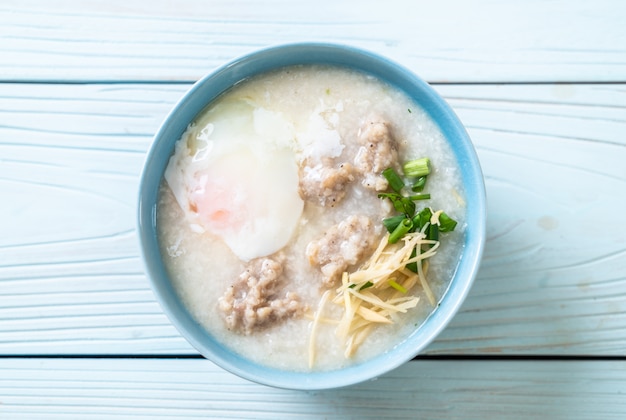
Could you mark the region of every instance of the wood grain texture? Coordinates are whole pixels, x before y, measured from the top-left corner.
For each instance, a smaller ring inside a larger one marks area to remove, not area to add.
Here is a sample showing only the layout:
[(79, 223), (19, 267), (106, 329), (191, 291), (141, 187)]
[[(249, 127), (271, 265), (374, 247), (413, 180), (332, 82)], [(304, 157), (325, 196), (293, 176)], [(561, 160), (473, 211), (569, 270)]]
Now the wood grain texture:
[(265, 1), (262, 8), (250, 0), (205, 2), (198, 0), (172, 2), (161, 0), (148, 4), (116, 0), (106, 2), (65, 0), (53, 2), (6, 0), (0, 5), (0, 54), (3, 58), (0, 74), (1, 81), (193, 81), (235, 57), (259, 48), (280, 43), (305, 41), (338, 42), (369, 49), (400, 61), (431, 82), (501, 82), (626, 81), (626, 8), (620, 0), (575, 0), (507, 2), (446, 0), (438, 2), (409, 2), (401, 0), (378, 1), (342, 2), (327, 0), (313, 2)]
[(620, 419), (626, 417), (626, 363), (615, 361), (414, 361), (376, 380), (340, 390), (303, 392), (270, 388), (245, 381), (204, 360), (47, 359), (0, 359), (0, 417), (10, 419), (145, 419), (205, 418), (306, 419), (332, 418), (377, 419), (423, 418), (434, 419), (510, 419), (533, 418), (566, 419)]
[(489, 88), (480, 93), (470, 87), (439, 87), (463, 120), (476, 144), (485, 174), (488, 194), (488, 241), (478, 280), (466, 305), (429, 351), (442, 352), (593, 354), (600, 348), (603, 354), (624, 354), (625, 320), (623, 303), (626, 289), (626, 226), (617, 213), (625, 206), (626, 170), (626, 89), (623, 85), (609, 86), (554, 85), (550, 86), (502, 86)]
[[(488, 198), (488, 241), (481, 271), (465, 305), (442, 335), (426, 351), (432, 354), (623, 354), (625, 331), (626, 250), (624, 218), (614, 217), (626, 204), (623, 193), (626, 180), (626, 88), (622, 85), (558, 85), (436, 85), (456, 110), (476, 144), (486, 178)], [(140, 261), (135, 230), (135, 203), (140, 171), (151, 137), (167, 112), (189, 86), (160, 84), (72, 85), (0, 84), (0, 339), (0, 354), (192, 354), (196, 352), (176, 333), (153, 298)]]
[[(626, 222), (621, 215), (626, 204), (626, 8), (621, 0), (437, 1), (294, 2), (281, 0), (252, 1), (199, 0), (134, 2), (118, 0), (5, 0), (0, 3), (0, 381), (0, 419), (57, 419), (308, 418), (557, 419), (626, 419), (626, 257)], [(486, 178), (488, 198), (488, 240), (482, 268), (464, 307), (425, 353), (460, 355), (453, 359), (420, 358), (374, 381), (335, 391), (299, 392), (270, 388), (247, 382), (200, 358), (177, 359), (158, 356), (197, 354), (169, 323), (153, 296), (141, 265), (135, 229), (135, 206), (139, 176), (152, 136), (171, 107), (195, 80), (237, 56), (270, 45), (298, 41), (338, 42), (372, 50), (398, 61), (436, 85), (462, 119), (476, 145)], [(619, 358), (558, 360), (547, 355), (620, 356)], [(466, 355), (537, 355), (541, 358), (471, 358)], [(124, 358), (133, 355), (149, 355), (142, 359)]]
[[(191, 351), (170, 325), (155, 301), (143, 272), (135, 230), (138, 181), (146, 151), (159, 124), (187, 86), (118, 86), (106, 85), (2, 85), (3, 104), (11, 104), (0, 111), (0, 192), (3, 203), (0, 207), (0, 308), (2, 353), (98, 353), (100, 349), (103, 353)], [(133, 341), (132, 349), (125, 346)]]

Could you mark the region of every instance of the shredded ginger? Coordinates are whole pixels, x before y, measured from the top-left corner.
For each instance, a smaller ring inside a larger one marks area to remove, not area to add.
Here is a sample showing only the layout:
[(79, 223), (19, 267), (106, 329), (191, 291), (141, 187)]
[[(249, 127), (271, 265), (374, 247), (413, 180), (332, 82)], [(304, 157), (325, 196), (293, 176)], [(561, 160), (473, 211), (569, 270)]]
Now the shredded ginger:
[[(439, 246), (439, 241), (427, 240), (423, 228), (421, 232), (408, 233), (396, 244), (388, 244), (388, 233), (382, 238), (376, 250), (365, 264), (352, 273), (344, 272), (342, 276), (342, 284), (334, 292), (333, 303), (343, 306), (344, 311), (336, 329), (336, 335), (345, 342), (345, 357), (349, 359), (378, 324), (391, 324), (399, 320), (399, 315), (418, 305), (419, 297), (412, 293), (415, 285), (419, 282), (430, 302), (434, 306), (435, 298), (426, 280), (427, 259), (433, 256)], [(414, 249), (420, 250), (422, 245), (430, 245), (430, 248), (411, 257)], [(407, 269), (406, 264), (417, 263), (417, 273)], [(315, 318), (319, 322), (320, 312), (324, 310), (325, 303), (318, 308)]]

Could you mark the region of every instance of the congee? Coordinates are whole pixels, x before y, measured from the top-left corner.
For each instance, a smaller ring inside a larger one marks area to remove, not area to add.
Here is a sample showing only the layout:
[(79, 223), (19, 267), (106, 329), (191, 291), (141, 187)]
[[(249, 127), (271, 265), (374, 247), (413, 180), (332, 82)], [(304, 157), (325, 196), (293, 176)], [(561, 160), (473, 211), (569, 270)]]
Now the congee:
[(228, 90), (199, 114), (177, 142), (162, 181), (157, 212), (157, 225), (160, 246), (172, 284), (192, 316), (214, 337), (243, 356), (267, 366), (296, 371), (333, 370), (371, 358), (393, 347), (415, 330), (436, 307), (452, 278), (462, 251), (465, 226), (465, 199), (457, 163), (441, 132), (426, 113), (404, 93), (368, 74), (332, 66), (307, 65), (288, 67), (251, 78)]

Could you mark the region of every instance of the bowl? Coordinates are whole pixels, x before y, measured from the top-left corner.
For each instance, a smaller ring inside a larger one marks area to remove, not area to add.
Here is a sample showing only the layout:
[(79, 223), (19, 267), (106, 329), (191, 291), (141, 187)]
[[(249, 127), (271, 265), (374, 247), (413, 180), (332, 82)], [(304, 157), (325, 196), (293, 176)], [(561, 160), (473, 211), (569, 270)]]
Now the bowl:
[[(382, 56), (349, 46), (313, 43), (301, 43), (276, 46), (256, 51), (236, 59), (212, 72), (197, 82), (173, 108), (157, 132), (146, 159), (140, 183), (138, 210), (138, 232), (144, 264), (154, 293), (163, 310), (184, 338), (206, 358), (223, 368), (241, 377), (258, 383), (281, 388), (311, 390), (343, 387), (376, 378), (400, 366), (415, 357), (445, 328), (465, 299), (477, 273), (485, 242), (485, 211), (486, 203), (484, 183), (478, 159), (470, 139), (463, 126), (447, 103), (425, 82), (406, 68)], [(197, 114), (222, 93), (243, 80), (275, 69), (296, 64), (326, 64), (346, 67), (368, 73), (397, 87), (422, 106), (440, 128), (449, 143), (461, 170), (462, 181), (468, 198), (464, 248), (453, 278), (438, 306), (405, 340), (386, 352), (367, 361), (337, 370), (316, 372), (300, 372), (286, 371), (257, 364), (235, 353), (219, 342), (195, 321), (181, 302), (172, 286), (159, 250), (156, 225), (156, 207), (160, 182), (176, 142)]]

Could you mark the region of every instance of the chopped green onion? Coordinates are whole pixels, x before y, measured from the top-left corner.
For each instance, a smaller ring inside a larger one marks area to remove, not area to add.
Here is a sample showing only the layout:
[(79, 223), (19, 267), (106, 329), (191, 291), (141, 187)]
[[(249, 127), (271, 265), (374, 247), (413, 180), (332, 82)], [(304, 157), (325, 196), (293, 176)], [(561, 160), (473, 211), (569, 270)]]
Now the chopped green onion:
[(393, 207), (394, 205), (395, 210), (401, 213), (405, 213), (405, 209), (404, 204), (401, 199), (397, 198), (398, 199), (392, 199)]
[(454, 230), (457, 224), (457, 222), (453, 219), (449, 217), (446, 213), (443, 212), (439, 214), (439, 231), (442, 232), (450, 232)]
[[(429, 158), (424, 157), (407, 162), (403, 166), (405, 176), (416, 179), (410, 189), (417, 194), (411, 195), (405, 195), (401, 192), (406, 186), (401, 176), (391, 167), (384, 170), (382, 174), (388, 182), (393, 192), (379, 193), (378, 197), (382, 199), (388, 198), (397, 212), (401, 214), (384, 219), (383, 224), (389, 233), (388, 243), (396, 243), (408, 233), (423, 231), (427, 239), (438, 241), (440, 232), (449, 232), (455, 229), (457, 222), (442, 211), (437, 212), (437, 222), (431, 223), (433, 212), (428, 206), (416, 213), (417, 208), (416, 201), (427, 200), (431, 198), (430, 193), (422, 193), (431, 170)], [(417, 263), (412, 263), (405, 266), (412, 271), (417, 272)], [(412, 254), (413, 258), (421, 249), (414, 249)]]
[(404, 212), (406, 216), (410, 218), (414, 213), (415, 215), (416, 205), (413, 200), (409, 197), (402, 197), (401, 201), (402, 201)]
[[(411, 262), (413, 263), (406, 264), (405, 268), (406, 267), (409, 270), (415, 273), (418, 273), (417, 262)], [(411, 259), (417, 256), (418, 248), (419, 247), (415, 247), (412, 252), (410, 257)]]
[(410, 198), (397, 193), (379, 193), (378, 196), (380, 198), (388, 198), (392, 203), (396, 211), (403, 213), (408, 217), (410, 217), (414, 214), (415, 210), (415, 204)]
[(426, 175), (425, 175), (418, 178), (413, 185), (411, 189), (415, 192), (419, 192), (423, 191), (424, 188), (426, 183), (427, 177)]
[(431, 212), (430, 208), (427, 207), (423, 209), (412, 218), (412, 222), (417, 226), (417, 229), (422, 229), (430, 220), (432, 216), (432, 212)]
[(383, 220), (383, 224), (389, 233), (392, 233), (399, 224), (404, 220), (405, 220), (405, 216), (403, 215), (398, 215), (396, 216), (390, 217)]
[(389, 183), (390, 187), (396, 192), (399, 193), (405, 186), (404, 182), (394, 169), (390, 167), (384, 170), (382, 174)]
[(431, 198), (430, 193), (424, 193), (420, 194), (409, 196), (410, 199), (415, 201), (418, 200), (424, 200), (429, 199)]
[(410, 231), (413, 226), (411, 219), (404, 219), (394, 230), (390, 235), (388, 239), (388, 243), (392, 244), (398, 242), (404, 235)]
[(411, 220), (412, 220), (413, 226), (413, 231), (416, 231), (421, 230), (421, 223), (420, 212), (413, 216)]
[(390, 280), (389, 281), (389, 285), (400, 292), (405, 294), (407, 293), (407, 289), (392, 279)]
[(429, 227), (427, 237), (430, 240), (438, 241), (439, 239), (439, 226), (436, 224), (431, 224)]
[(407, 177), (414, 178), (418, 178), (430, 174), (431, 169), (430, 166), (430, 159), (426, 157), (417, 159), (407, 162), (403, 165), (403, 169), (404, 173)]
[(360, 287), (359, 291), (361, 291), (368, 288), (372, 287), (374, 285), (371, 281), (367, 281), (364, 285)]

